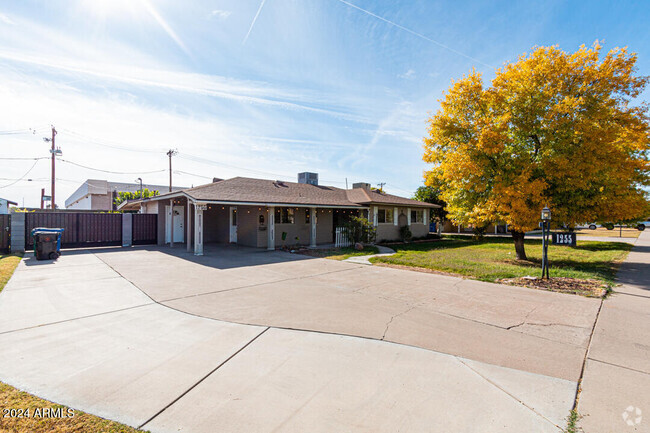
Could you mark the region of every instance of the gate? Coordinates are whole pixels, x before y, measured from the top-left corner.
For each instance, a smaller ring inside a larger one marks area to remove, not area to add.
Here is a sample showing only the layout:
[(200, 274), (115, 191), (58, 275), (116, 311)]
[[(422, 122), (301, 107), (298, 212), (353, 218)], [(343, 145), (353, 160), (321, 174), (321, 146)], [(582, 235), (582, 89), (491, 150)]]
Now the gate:
[(0, 253), (4, 252), (9, 250), (10, 243), (9, 239), (10, 239), (10, 214), (0, 214)]
[(31, 235), (31, 229), (38, 227), (65, 228), (62, 238), (62, 247), (122, 246), (122, 214), (73, 213), (53, 212), (34, 213), (25, 213), (25, 249), (33, 249), (33, 239)]
[(133, 245), (156, 244), (157, 242), (157, 228), (158, 214), (133, 214), (132, 227), (132, 241)]
[(335, 232), (335, 247), (337, 248), (350, 246), (352, 243), (348, 236), (347, 229), (344, 227), (336, 227)]

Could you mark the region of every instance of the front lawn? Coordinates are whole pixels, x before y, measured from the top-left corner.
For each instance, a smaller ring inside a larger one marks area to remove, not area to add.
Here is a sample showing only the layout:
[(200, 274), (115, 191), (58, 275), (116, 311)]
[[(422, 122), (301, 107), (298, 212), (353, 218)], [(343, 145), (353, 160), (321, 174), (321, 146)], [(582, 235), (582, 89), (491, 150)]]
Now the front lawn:
[[(541, 275), (542, 239), (530, 239), (525, 241), (527, 256), (529, 260), (524, 262), (517, 261), (513, 241), (509, 238), (486, 238), (481, 242), (459, 237), (445, 236), (442, 240), (416, 244), (390, 245), (397, 251), (396, 255), (371, 258), (371, 262), (420, 268), (469, 277), (477, 280), (493, 282), (504, 279)], [(579, 241), (577, 247), (549, 246), (550, 276), (583, 279), (596, 279), (608, 284), (613, 283), (618, 268), (633, 246), (627, 243)]]
[(300, 250), (300, 253), (314, 257), (331, 259), (336, 260), (344, 260), (351, 257), (378, 254), (379, 252), (378, 248), (374, 246), (365, 246), (363, 250), (360, 251), (356, 250), (352, 247), (335, 248), (325, 249), (306, 249)]
[(16, 254), (0, 254), (0, 292), (1, 292), (13, 273), (18, 264), (23, 256)]

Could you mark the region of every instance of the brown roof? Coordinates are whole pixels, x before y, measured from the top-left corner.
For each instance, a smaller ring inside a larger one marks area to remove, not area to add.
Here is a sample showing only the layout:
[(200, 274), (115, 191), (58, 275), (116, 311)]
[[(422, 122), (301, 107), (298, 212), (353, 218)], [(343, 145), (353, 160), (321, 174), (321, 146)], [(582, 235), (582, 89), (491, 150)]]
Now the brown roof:
[[(201, 201), (215, 201), (238, 202), (309, 205), (322, 206), (337, 206), (364, 207), (370, 204), (388, 204), (410, 206), (437, 207), (437, 205), (412, 200), (397, 196), (367, 191), (360, 188), (349, 190), (328, 186), (239, 177), (235, 177), (188, 189), (181, 191), (194, 199)], [(166, 194), (155, 198), (164, 198)]]
[(381, 205), (382, 204), (400, 205), (409, 206), (418, 206), (436, 208), (441, 206), (438, 205), (419, 201), (385, 193), (373, 190), (369, 191), (362, 188), (355, 188), (351, 190), (347, 190), (347, 194), (349, 199), (354, 202), (366, 205), (375, 204)]

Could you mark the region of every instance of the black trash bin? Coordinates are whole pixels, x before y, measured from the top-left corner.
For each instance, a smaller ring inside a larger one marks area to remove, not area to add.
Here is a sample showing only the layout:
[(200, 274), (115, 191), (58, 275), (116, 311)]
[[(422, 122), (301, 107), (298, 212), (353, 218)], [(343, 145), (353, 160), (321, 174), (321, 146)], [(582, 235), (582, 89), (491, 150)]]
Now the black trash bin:
[(60, 228), (34, 228), (31, 233), (34, 239), (34, 253), (37, 260), (57, 259), (60, 255), (61, 237), (64, 229)]

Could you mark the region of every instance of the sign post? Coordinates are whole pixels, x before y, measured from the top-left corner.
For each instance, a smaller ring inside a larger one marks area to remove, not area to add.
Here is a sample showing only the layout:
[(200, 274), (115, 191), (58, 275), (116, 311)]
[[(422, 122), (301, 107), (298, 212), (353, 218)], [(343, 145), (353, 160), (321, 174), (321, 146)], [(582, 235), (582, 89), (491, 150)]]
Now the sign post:
[(549, 279), (548, 247), (548, 236), (550, 232), (550, 227), (551, 213), (549, 208), (545, 207), (541, 212), (542, 228), (543, 251), (542, 264), (542, 279)]

